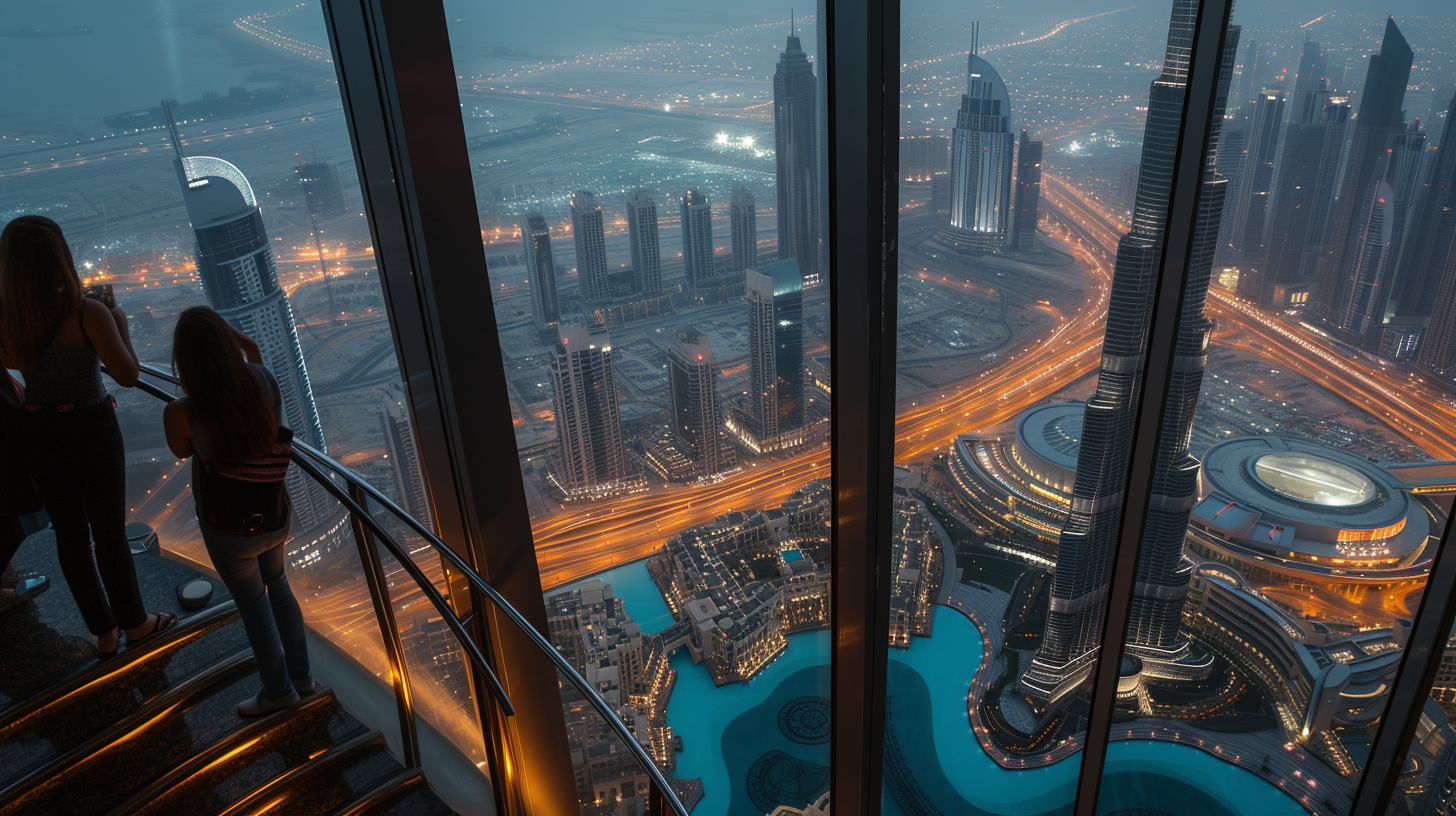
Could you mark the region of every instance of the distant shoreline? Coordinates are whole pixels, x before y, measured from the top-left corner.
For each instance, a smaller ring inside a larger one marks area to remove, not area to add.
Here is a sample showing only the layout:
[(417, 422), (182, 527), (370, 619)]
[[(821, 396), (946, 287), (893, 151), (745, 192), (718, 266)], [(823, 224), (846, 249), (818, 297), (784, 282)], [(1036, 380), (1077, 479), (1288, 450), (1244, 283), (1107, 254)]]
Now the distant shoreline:
[(25, 29), (21, 30), (0, 30), (0, 38), (50, 38), (84, 36), (94, 33), (95, 29), (89, 26), (74, 26), (64, 30)]

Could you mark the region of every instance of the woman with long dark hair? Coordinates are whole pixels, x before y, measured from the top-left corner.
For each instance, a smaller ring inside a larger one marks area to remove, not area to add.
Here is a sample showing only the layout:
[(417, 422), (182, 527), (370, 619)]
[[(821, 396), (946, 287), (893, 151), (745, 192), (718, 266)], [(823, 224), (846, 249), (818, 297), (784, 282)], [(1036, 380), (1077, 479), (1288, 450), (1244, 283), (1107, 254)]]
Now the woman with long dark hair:
[(168, 447), (180, 458), (192, 457), (192, 491), (205, 544), (216, 570), (236, 602), (257, 662), (264, 690), (237, 705), (240, 713), (251, 717), (291, 706), (318, 688), (311, 675), (302, 613), (285, 574), (284, 546), (292, 527), (292, 510), (284, 483), (292, 433), (281, 424), (282, 399), (277, 383), (262, 362), (257, 344), (208, 307), (187, 308), (179, 317), (173, 338), (173, 366), (185, 396), (167, 405), (163, 416)]
[(148, 614), (144, 608), (126, 535), (124, 445), (113, 401), (103, 385), (99, 365), (104, 362), (112, 379), (123, 388), (136, 385), (140, 368), (129, 338), (126, 317), (119, 307), (85, 296), (69, 248), (57, 223), (41, 216), (22, 216), (11, 221), (0, 235), (0, 364), (20, 371), (25, 381), (24, 405), (19, 417), (23, 450), (38, 491), (53, 524), (62, 572), (102, 658), (116, 654), (122, 630), (130, 648), (171, 626), (178, 619), (174, 613)]

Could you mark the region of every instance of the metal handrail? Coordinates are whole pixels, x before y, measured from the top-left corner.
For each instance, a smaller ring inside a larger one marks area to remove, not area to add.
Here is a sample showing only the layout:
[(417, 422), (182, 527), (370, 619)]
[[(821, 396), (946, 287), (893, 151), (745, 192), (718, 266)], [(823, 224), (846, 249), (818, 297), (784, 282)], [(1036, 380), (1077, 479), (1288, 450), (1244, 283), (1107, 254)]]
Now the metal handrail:
[[(489, 601), (527, 637), (582, 694), (645, 769), (660, 800), (676, 816), (688, 816), (688, 812), (662, 772), (619, 717), (589, 683), (523, 615), (462, 558), (430, 530), (368, 482), (327, 455), (295, 437), (292, 443), (293, 459), (300, 469), (331, 493), (361, 523), (385, 546), (439, 611), (473, 664), (484, 673), (507, 717), (515, 711), (502, 684), (457, 615), (405, 551), (350, 492), (374, 502), (421, 537), (465, 577), (468, 583)], [(143, 374), (176, 386), (179, 379), (165, 370), (143, 363), (139, 367)], [(171, 403), (175, 396), (149, 382), (138, 380), (137, 388), (163, 401)], [(321, 471), (331, 470), (350, 486), (347, 492)], [(401, 683), (409, 684), (407, 673), (400, 671), (395, 674)], [(387, 650), (391, 633), (383, 633)], [(363, 548), (378, 558), (372, 547)], [(408, 703), (400, 700), (402, 709)]]

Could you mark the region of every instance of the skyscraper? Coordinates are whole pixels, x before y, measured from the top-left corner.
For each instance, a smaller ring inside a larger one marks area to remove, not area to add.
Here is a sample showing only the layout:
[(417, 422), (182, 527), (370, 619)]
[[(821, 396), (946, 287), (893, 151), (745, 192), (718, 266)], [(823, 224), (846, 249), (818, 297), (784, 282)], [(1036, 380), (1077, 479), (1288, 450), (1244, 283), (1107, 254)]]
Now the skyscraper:
[(587, 302), (600, 302), (610, 299), (602, 210), (593, 193), (584, 190), (575, 192), (571, 197), (571, 214), (580, 296)]
[(732, 465), (732, 450), (726, 443), (723, 432), (724, 422), (716, 388), (718, 375), (709, 338), (694, 326), (684, 325), (675, 330), (673, 343), (669, 349), (669, 376), (673, 432), (686, 455), (692, 460), (698, 475), (718, 474)]
[(626, 204), (631, 261), (637, 290), (644, 295), (655, 295), (662, 291), (662, 277), (656, 201), (646, 189), (637, 189), (628, 198)]
[(773, 105), (776, 160), (778, 259), (798, 259), (800, 268), (817, 274), (819, 242), (818, 206), (820, 199), (817, 181), (819, 158), (816, 147), (819, 122), (817, 108), (818, 84), (798, 37), (791, 30), (785, 50), (781, 53), (773, 79)]
[[(1322, 245), (1329, 211), (1334, 199), (1334, 185), (1350, 106), (1332, 101), (1323, 78), (1313, 91), (1297, 93), (1291, 121), (1287, 130), (1272, 198), (1262, 263), (1251, 259), (1239, 280), (1239, 295), (1262, 305), (1283, 308), (1299, 305), (1307, 296)], [(1304, 121), (1306, 114), (1315, 117)]]
[(404, 401), (403, 391), (395, 385), (390, 387), (380, 417), (389, 464), (395, 480), (395, 494), (399, 500), (401, 507), (427, 527), (432, 526), (432, 517), (427, 489), (416, 442)]
[(1414, 54), (1392, 18), (1387, 18), (1380, 54), (1371, 55), (1342, 186), (1324, 255), (1321, 259), (1316, 297), (1316, 309), (1319, 316), (1337, 325), (1346, 311), (1353, 288), (1355, 276), (1354, 264), (1368, 209), (1376, 201), (1372, 191), (1385, 175), (1386, 148), (1393, 132), (1400, 123), (1401, 111)]
[(1012, 240), (1012, 247), (1019, 250), (1029, 250), (1034, 248), (1037, 228), (1041, 180), (1041, 165), (1043, 142), (1029, 139), (1027, 128), (1022, 128), (1018, 152)]
[(805, 417), (805, 372), (803, 348), (802, 303), (803, 281), (798, 261), (789, 258), (745, 271), (746, 298), (748, 313), (750, 401), (750, 416), (755, 436), (762, 442), (771, 442), (784, 433), (802, 427)]
[(1285, 107), (1284, 91), (1264, 89), (1254, 102), (1238, 185), (1232, 186), (1229, 207), (1233, 221), (1229, 243), (1236, 249), (1245, 252), (1256, 252), (1263, 247), (1267, 212), (1274, 180), (1274, 162), (1279, 146)]
[(557, 472), (551, 478), (568, 497), (587, 497), (615, 492), (627, 475), (627, 462), (622, 436), (610, 341), (606, 334), (592, 335), (585, 326), (563, 325), (551, 361), (558, 454)]
[(1398, 262), (1394, 296), (1397, 301), (1397, 314), (1404, 318), (1432, 318), (1430, 327), (1433, 333), (1437, 328), (1432, 310), (1442, 283), (1442, 273), (1446, 265), (1446, 255), (1456, 234), (1456, 128), (1449, 126), (1456, 117), (1456, 92), (1441, 101), (1448, 105), (1445, 127), (1442, 131), (1428, 183), (1417, 192), (1408, 220), (1407, 232)]
[[(279, 383), (284, 421), (299, 439), (320, 450), (328, 450), (296, 329), (297, 323), (288, 298), (278, 281), (277, 262), (264, 227), (261, 211), (249, 181), (235, 165), (216, 157), (184, 156), (169, 104), (163, 103), (177, 156), (174, 165), (196, 241), (197, 272), (208, 304), (237, 329), (256, 340), (264, 362)], [(295, 566), (309, 565), (348, 539), (342, 511), (323, 488), (296, 469), (289, 469), (287, 484), (298, 528), (309, 533), (295, 538), (287, 555)]]
[(688, 189), (681, 200), (681, 215), (683, 254), (687, 284), (690, 290), (696, 290), (699, 285), (711, 281), (717, 277), (714, 262), (714, 249), (710, 200), (697, 189)]
[(738, 187), (733, 191), (730, 201), (730, 238), (732, 253), (732, 272), (738, 273), (757, 266), (758, 260), (756, 225), (756, 201), (752, 192), (745, 187)]
[(815, 142), (817, 161), (816, 187), (818, 194), (818, 202), (816, 206), (818, 237), (820, 241), (817, 270), (822, 280), (828, 280), (831, 251), (829, 246), (830, 236), (829, 220), (830, 212), (830, 175), (828, 167), (828, 149), (829, 137), (827, 88), (828, 60), (828, 21), (828, 0), (817, 0), (816, 15), (817, 48), (814, 65), (817, 82), (817, 115), (818, 129)]
[(951, 182), (953, 186), (950, 220), (954, 240), (975, 251), (991, 252), (1003, 249), (1009, 231), (1013, 157), (1015, 140), (1009, 128), (1010, 103), (1005, 85), (993, 67), (976, 54), (978, 24), (973, 27), (966, 92), (963, 96), (951, 140)]
[(1395, 244), (1404, 214), (1404, 204), (1396, 199), (1394, 188), (1383, 178), (1370, 193), (1372, 198), (1363, 209), (1365, 216), (1356, 245), (1349, 293), (1342, 314), (1338, 316), (1339, 326), (1349, 332), (1363, 336), (1367, 334), (1370, 328), (1382, 322), (1383, 315), (1377, 312), (1383, 301), (1379, 294), (1386, 286), (1392, 254), (1397, 250)]
[[(1152, 82), (1132, 228), (1118, 244), (1097, 390), (1086, 406), (1071, 510), (1061, 535), (1044, 638), (1019, 686), (1045, 705), (1069, 699), (1095, 666), (1127, 474), (1127, 448), (1132, 440), (1148, 321), (1156, 290), (1197, 9), (1197, 0), (1174, 0), (1163, 72)], [(1127, 633), (1129, 653), (1141, 658), (1150, 676), (1197, 671), (1179, 627), (1189, 576), (1182, 555), (1189, 511), (1195, 498), (1198, 464), (1187, 448), (1203, 372), (1210, 321), (1203, 314), (1226, 187), (1211, 162), (1206, 164), (1198, 224), (1193, 238), (1172, 375), (1152, 481), (1153, 489)], [(1238, 27), (1229, 28), (1215, 99), (1210, 148), (1216, 150), (1238, 39)]]
[[(1424, 368), (1447, 376), (1456, 371), (1456, 234), (1442, 247), (1437, 247), (1432, 257), (1441, 261), (1441, 272), (1437, 275), (1439, 283), (1431, 312), (1431, 316), (1419, 353), (1418, 362)], [(1450, 133), (1452, 123), (1448, 122), (1445, 130)]]
[(560, 313), (554, 257), (548, 225), (540, 212), (528, 214), (522, 233), (530, 281), (533, 311), (537, 325), (543, 328), (553, 326), (560, 321)]

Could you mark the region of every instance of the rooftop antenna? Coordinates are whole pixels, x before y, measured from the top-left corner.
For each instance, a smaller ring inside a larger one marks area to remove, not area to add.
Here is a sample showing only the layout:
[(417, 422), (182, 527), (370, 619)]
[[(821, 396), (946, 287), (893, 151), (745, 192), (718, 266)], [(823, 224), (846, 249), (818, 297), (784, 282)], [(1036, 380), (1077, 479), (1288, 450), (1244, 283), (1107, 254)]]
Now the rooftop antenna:
[(791, 24), (790, 37), (794, 36), (795, 27), (794, 20), (794, 13), (791, 7)]
[(178, 133), (177, 127), (171, 105), (170, 101), (164, 100), (161, 103), (162, 108), (171, 137), (172, 143), (178, 159), (184, 158), (182, 150), (182, 143)]

